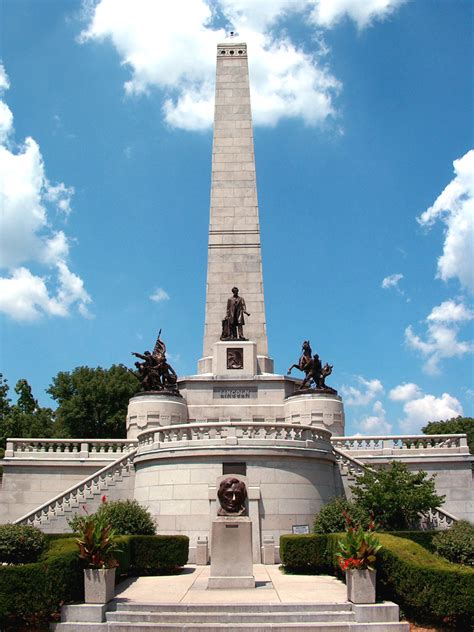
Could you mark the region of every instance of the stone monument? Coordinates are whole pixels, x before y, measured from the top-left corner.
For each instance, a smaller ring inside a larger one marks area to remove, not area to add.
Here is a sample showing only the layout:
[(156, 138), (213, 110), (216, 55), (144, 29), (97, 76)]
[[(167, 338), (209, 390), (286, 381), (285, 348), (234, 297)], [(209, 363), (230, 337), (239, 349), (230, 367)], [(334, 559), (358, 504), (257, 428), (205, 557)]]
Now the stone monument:
[[(0, 519), (35, 525), (54, 534), (68, 530), (67, 513), (87, 500), (88, 511), (98, 508), (104, 490), (110, 500), (133, 498), (151, 510), (159, 534), (184, 534), (190, 537), (190, 562), (206, 563), (211, 548), (213, 584), (235, 577), (239, 586), (253, 583), (250, 561), (272, 560), (277, 563), (279, 535), (291, 533), (294, 526), (309, 526), (322, 506), (336, 496), (349, 495), (352, 478), (362, 472), (365, 462), (377, 468), (394, 459), (407, 463), (410, 469), (437, 473), (436, 488), (447, 497), (445, 509), (458, 517), (472, 519), (473, 500), (471, 458), (465, 436), (421, 437), (344, 437), (344, 409), (341, 397), (325, 381), (333, 369), (313, 352), (309, 340), (304, 340), (301, 358), (291, 367), (302, 370), (304, 378), (276, 374), (268, 352), (247, 54), (246, 44), (232, 40), (218, 45), (204, 337), (203, 352), (194, 375), (178, 378), (166, 360), (166, 348), (159, 335), (153, 352), (139, 353), (136, 369), (143, 390), (130, 400), (127, 417), (127, 439), (8, 439), (3, 463), (3, 485), (0, 495)], [(446, 525), (455, 518), (439, 511), (436, 517)]]
[(235, 475), (231, 477), (221, 477), (217, 494), (220, 506), (217, 512), (217, 516), (212, 523), (211, 546), (211, 561), (210, 576), (208, 582), (208, 589), (255, 588), (255, 579), (253, 575), (252, 525), (247, 513), (246, 505), (247, 493), (245, 482)]

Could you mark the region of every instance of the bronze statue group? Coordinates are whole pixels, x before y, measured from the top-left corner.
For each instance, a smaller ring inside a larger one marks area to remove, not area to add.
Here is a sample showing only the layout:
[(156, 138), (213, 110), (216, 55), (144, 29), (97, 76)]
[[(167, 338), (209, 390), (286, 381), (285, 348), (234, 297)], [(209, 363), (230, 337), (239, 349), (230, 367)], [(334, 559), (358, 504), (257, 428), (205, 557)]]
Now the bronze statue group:
[[(171, 391), (178, 392), (177, 375), (166, 359), (166, 347), (161, 338), (161, 329), (160, 331), (153, 352), (147, 351), (142, 354), (135, 352), (132, 353), (143, 362), (135, 362), (136, 371), (129, 370), (140, 382), (143, 391)], [(338, 394), (335, 390), (325, 384), (325, 380), (332, 372), (333, 366), (327, 363), (323, 365), (318, 354), (313, 355), (309, 340), (305, 340), (302, 346), (302, 353), (297, 364), (291, 365), (286, 373), (290, 375), (293, 368), (304, 372), (305, 376), (297, 391), (317, 390), (331, 394)], [(238, 287), (232, 287), (232, 295), (227, 302), (226, 315), (222, 322), (222, 331), (221, 340), (246, 340), (243, 333), (243, 328), (245, 324), (244, 315), (251, 316), (246, 310), (245, 300), (239, 294)]]

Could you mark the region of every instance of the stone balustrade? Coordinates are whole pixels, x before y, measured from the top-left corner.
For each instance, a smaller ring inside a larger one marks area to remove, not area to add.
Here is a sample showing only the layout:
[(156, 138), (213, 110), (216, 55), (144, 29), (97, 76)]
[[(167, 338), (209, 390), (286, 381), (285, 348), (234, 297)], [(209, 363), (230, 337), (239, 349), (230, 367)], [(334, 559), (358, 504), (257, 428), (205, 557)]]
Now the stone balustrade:
[(138, 435), (138, 445), (139, 453), (174, 447), (214, 446), (225, 445), (238, 445), (270, 447), (274, 446), (298, 448), (303, 447), (319, 448), (327, 450), (330, 445), (330, 432), (314, 426), (267, 422), (242, 422), (230, 421), (208, 422), (166, 426), (143, 432)]
[(387, 436), (360, 436), (332, 437), (331, 442), (335, 448), (339, 448), (347, 452), (352, 453), (379, 455), (395, 455), (400, 456), (402, 451), (410, 451), (418, 454), (428, 452), (465, 454), (469, 454), (469, 450), (467, 442), (467, 438), (465, 434), (452, 434), (450, 435), (409, 435)]
[(6, 446), (5, 457), (37, 459), (81, 459), (94, 458), (115, 460), (121, 454), (128, 453), (136, 447), (137, 442), (123, 439), (66, 439), (52, 439), (40, 438), (36, 439), (8, 438)]
[(108, 486), (124, 476), (130, 474), (134, 467), (133, 462), (138, 448), (134, 448), (128, 451), (113, 462), (68, 489), (29, 513), (14, 521), (15, 524), (25, 524), (38, 527), (46, 521), (79, 507), (83, 503), (106, 490)]

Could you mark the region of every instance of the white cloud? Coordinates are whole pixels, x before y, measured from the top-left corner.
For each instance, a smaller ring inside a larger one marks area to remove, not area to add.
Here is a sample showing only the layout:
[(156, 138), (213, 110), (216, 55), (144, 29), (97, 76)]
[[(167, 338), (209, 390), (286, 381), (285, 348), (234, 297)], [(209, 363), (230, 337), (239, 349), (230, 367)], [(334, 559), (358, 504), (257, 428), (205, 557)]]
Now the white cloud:
[(386, 413), (380, 400), (377, 400), (373, 406), (373, 413), (375, 414), (366, 417), (361, 420), (358, 425), (362, 430), (363, 433), (373, 435), (382, 435), (391, 433), (392, 429), (392, 425), (386, 420)]
[(458, 339), (460, 323), (470, 320), (474, 317), (473, 313), (462, 303), (456, 303), (452, 301), (447, 301), (433, 308), (426, 320), (427, 328), (425, 339), (415, 334), (411, 325), (405, 329), (405, 339), (408, 346), (417, 351), (425, 358), (424, 370), (432, 375), (440, 372), (440, 361), (447, 358), (460, 357), (472, 351), (472, 343), (468, 341), (462, 341)]
[(397, 386), (390, 390), (389, 394), (389, 398), (394, 401), (405, 401), (414, 399), (418, 397), (422, 394), (421, 390), (419, 386), (413, 383), (404, 383)]
[(0, 63), (0, 92), (3, 92), (4, 90), (8, 90), (10, 86), (10, 82), (4, 66), (3, 63)]
[(445, 281), (456, 278), (460, 281), (461, 285), (472, 292), (474, 292), (474, 150), (470, 150), (461, 158), (453, 162), (455, 177), (446, 187), (431, 207), (426, 210), (417, 220), (421, 226), (430, 227), (439, 219), (445, 224), (445, 238), (443, 248), (443, 253), (439, 258), (437, 264), (438, 271), (437, 276)]
[(443, 393), (441, 397), (438, 398), (432, 395), (427, 395), (407, 402), (404, 406), (405, 417), (400, 423), (400, 427), (403, 433), (410, 434), (419, 434), (422, 426), (424, 426), (430, 421), (445, 420), (463, 414), (463, 409), (461, 403), (454, 397), (447, 393)]
[[(82, 315), (88, 315), (87, 305), (91, 300), (80, 277), (70, 271), (67, 262), (69, 251), (69, 242), (64, 232), (55, 228), (50, 211), (57, 210), (63, 216), (69, 214), (71, 197), (74, 191), (63, 183), (53, 184), (48, 181), (40, 149), (34, 139), (28, 137), (22, 146), (15, 151), (7, 144), (0, 145), (0, 206), (2, 210), (2, 229), (0, 233), (0, 268), (6, 269), (6, 276), (0, 276), (0, 311), (17, 320), (30, 321), (38, 318), (43, 314), (54, 316), (66, 316), (74, 303)], [(25, 263), (47, 267), (47, 272), (40, 276), (26, 267)], [(13, 128), (13, 115), (7, 134), (2, 136), (2, 111), (0, 107), (0, 139), (5, 143)], [(7, 89), (9, 84), (4, 68), (0, 65), (0, 88)]]
[[(211, 3), (204, 0), (161, 2), (154, 0), (103, 0), (91, 5), (87, 17), (88, 23), (80, 37), (81, 42), (111, 40), (122, 61), (131, 70), (131, 77), (124, 86), (128, 95), (147, 93), (152, 88), (163, 90), (163, 115), (168, 125), (189, 130), (202, 130), (212, 126), (213, 112), (216, 44), (225, 38), (225, 30), (217, 26), (218, 16), (237, 30), (240, 39), (247, 42), (251, 59), (250, 66), (253, 116), (255, 124), (274, 125), (284, 118), (299, 118), (309, 125), (317, 125), (335, 116), (334, 97), (342, 86), (321, 60), (328, 50), (321, 38), (320, 26), (329, 27), (346, 14), (362, 28), (378, 18), (383, 19), (401, 5), (405, 0), (359, 0), (352, 2), (339, 0), (330, 3), (326, 0), (217, 0)], [(316, 32), (315, 40), (320, 42), (318, 55), (310, 56), (284, 32), (285, 20), (290, 14), (311, 22)]]
[(148, 297), (153, 301), (156, 302), (160, 302), (169, 300), (170, 298), (167, 292), (162, 288), (156, 288), (152, 294)]
[(399, 284), (400, 280), (404, 278), (404, 275), (400, 273), (396, 273), (398, 274), (393, 274), (388, 276), (384, 278), (381, 284), (382, 289), (387, 289), (394, 288), (400, 291), (399, 286)]
[(363, 388), (342, 385), (341, 391), (344, 396), (346, 405), (358, 406), (362, 406), (366, 405), (375, 399), (379, 394), (383, 393), (383, 384), (377, 379), (367, 380), (361, 376), (357, 376), (357, 381)]
[(456, 303), (452, 300), (448, 300), (435, 307), (431, 312), (427, 318), (428, 321), (441, 322), (459, 322), (471, 320), (473, 317), (473, 313), (462, 303)]
[(331, 27), (343, 18), (347, 17), (353, 20), (357, 25), (360, 30), (377, 20), (382, 20), (393, 14), (406, 0), (318, 0), (315, 5), (312, 15), (313, 20), (320, 26)]

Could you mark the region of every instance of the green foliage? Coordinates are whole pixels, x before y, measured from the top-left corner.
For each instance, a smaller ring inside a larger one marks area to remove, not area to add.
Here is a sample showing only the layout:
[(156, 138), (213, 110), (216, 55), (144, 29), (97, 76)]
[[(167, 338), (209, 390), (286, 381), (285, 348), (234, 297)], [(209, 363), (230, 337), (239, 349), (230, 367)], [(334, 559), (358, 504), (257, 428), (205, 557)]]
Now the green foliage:
[(474, 566), (474, 526), (467, 521), (462, 520), (457, 522), (447, 530), (437, 534), (433, 540), (434, 547), (437, 553), (448, 560), (460, 564)]
[(392, 600), (399, 604), (407, 616), (416, 621), (440, 623), (445, 622), (457, 625), (459, 629), (468, 630), (474, 622), (474, 569), (444, 561), (414, 542), (386, 534), (379, 534), (383, 548), (380, 552), (377, 567), (377, 589), (379, 598)]
[(405, 464), (393, 460), (387, 469), (379, 469), (375, 472), (369, 471), (358, 477), (355, 486), (351, 487), (356, 504), (367, 512), (371, 512), (375, 515), (378, 526), (384, 530), (404, 530), (416, 525), (419, 519), (419, 514), (441, 506), (445, 497), (436, 494), (435, 489), (434, 476), (429, 478), (427, 473), (423, 471), (413, 473), (409, 472)]
[(446, 420), (434, 421), (430, 422), (424, 427), (421, 429), (423, 433), (430, 435), (443, 434), (467, 434), (467, 440), (471, 454), (474, 454), (474, 418), (470, 417), (463, 417), (459, 416)]
[(334, 556), (331, 556), (328, 549), (328, 543), (331, 536), (317, 535), (285, 535), (280, 537), (280, 558), (285, 568), (291, 571), (308, 572), (312, 571), (316, 574), (332, 572)]
[(54, 378), (47, 392), (59, 403), (56, 412), (57, 426), (55, 430), (56, 434), (67, 437), (76, 438), (122, 438), (126, 436), (126, 429), (125, 420), (128, 401), (139, 389), (139, 384), (136, 378), (127, 371), (125, 367), (114, 365), (108, 369), (84, 367), (77, 367), (71, 372), (61, 372)]
[[(51, 617), (57, 618), (60, 607), (63, 603), (84, 601), (84, 581), (83, 576), (84, 562), (80, 559), (75, 539), (56, 536), (48, 537), (49, 549), (43, 553), (38, 562), (21, 566), (0, 566), (0, 630), (12, 629), (23, 630), (28, 626), (36, 627), (45, 626)], [(118, 563), (117, 575), (132, 574), (162, 574), (185, 564), (188, 557), (189, 538), (183, 536), (125, 536), (116, 538), (121, 550), (116, 555)]]
[(18, 381), (15, 387), (15, 391), (18, 397), (16, 403), (12, 405), (8, 396), (8, 392), (9, 388), (7, 382), (0, 373), (0, 447), (5, 448), (7, 437), (51, 437), (53, 432), (54, 416), (53, 411), (49, 408), (42, 408), (34, 397), (30, 386), (26, 380), (22, 379)]
[(73, 539), (62, 539), (51, 541), (49, 550), (43, 554), (38, 562), (21, 566), (6, 566), (0, 567), (0, 629), (19, 629), (23, 630), (28, 626), (37, 626), (44, 625), (49, 619), (52, 613), (58, 613), (61, 603), (69, 601), (83, 601), (83, 568), (78, 557), (77, 547)]
[(105, 517), (107, 521), (111, 524), (116, 533), (122, 535), (154, 535), (156, 531), (155, 524), (149, 511), (135, 500), (120, 500), (102, 504), (99, 510)]
[[(148, 510), (135, 500), (118, 500), (120, 501), (103, 502), (98, 510), (112, 527), (117, 535), (154, 535), (156, 531), (155, 525), (152, 517)], [(75, 514), (73, 517), (67, 520), (69, 526), (74, 534), (76, 534), (83, 529), (83, 525), (86, 515)]]
[(38, 529), (32, 526), (11, 524), (0, 525), (0, 563), (17, 564), (22, 564), (36, 561), (46, 546), (46, 539), (43, 533)]
[(325, 533), (337, 533), (345, 530), (346, 522), (343, 511), (350, 516), (353, 522), (367, 528), (371, 519), (369, 513), (354, 503), (341, 497), (336, 497), (326, 504), (322, 508), (315, 518), (313, 526), (314, 533), (324, 534)]
[(77, 541), (76, 542), (79, 548), (79, 557), (86, 562), (87, 567), (96, 569), (107, 568), (113, 568), (117, 566), (115, 555), (119, 548), (116, 539), (116, 533), (107, 518), (104, 512), (99, 511), (94, 514), (83, 516), (80, 522)]
[[(442, 623), (446, 621), (458, 625), (459, 629), (468, 630), (474, 621), (474, 569), (444, 561), (407, 537), (401, 538), (386, 534), (378, 534), (382, 547), (377, 556), (377, 595), (379, 599), (394, 600), (408, 616), (420, 622)], [(334, 575), (340, 574), (340, 570), (334, 562), (339, 537), (336, 533), (326, 535), (289, 535), (280, 537), (280, 556), (285, 568), (291, 571), (307, 572), (311, 570), (316, 574), (330, 573)]]
[(183, 566), (187, 563), (189, 551), (189, 538), (185, 536), (172, 535), (174, 536), (156, 535), (158, 536), (135, 536), (130, 539), (132, 567), (131, 572), (136, 575), (146, 575), (161, 574), (175, 571), (177, 567)]
[(374, 566), (377, 558), (377, 554), (381, 548), (381, 544), (374, 532), (374, 526), (372, 522), (366, 532), (361, 526), (356, 527), (348, 526), (347, 530), (343, 538), (338, 541), (338, 548), (336, 554), (340, 567), (344, 571), (351, 569), (371, 570), (375, 570)]

